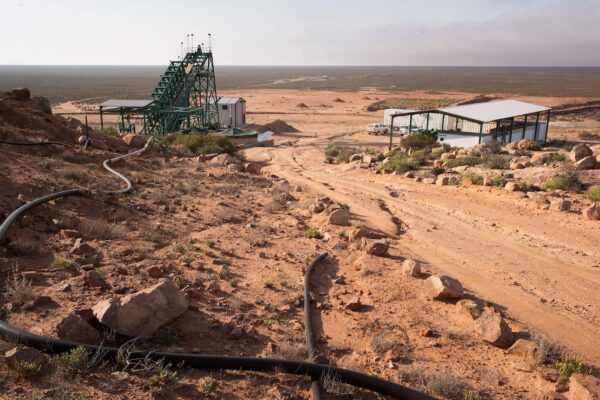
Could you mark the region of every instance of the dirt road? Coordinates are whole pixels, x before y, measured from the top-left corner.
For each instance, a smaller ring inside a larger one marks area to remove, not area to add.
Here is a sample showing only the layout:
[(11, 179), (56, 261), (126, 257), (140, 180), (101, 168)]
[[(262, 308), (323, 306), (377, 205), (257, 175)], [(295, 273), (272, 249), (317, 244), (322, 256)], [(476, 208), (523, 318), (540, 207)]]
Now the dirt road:
[[(301, 139), (292, 145), (267, 150), (272, 172), (293, 182), (304, 185), (350, 206), (357, 224), (362, 222), (398, 238), (396, 246), (406, 256), (421, 260), (429, 270), (447, 274), (459, 279), (474, 295), (497, 304), (509, 316), (555, 338), (589, 362), (600, 363), (600, 250), (600, 230), (596, 222), (584, 221), (579, 215), (540, 210), (529, 200), (496, 188), (439, 186), (423, 184), (400, 176), (381, 175), (350, 165), (341, 166), (325, 164), (323, 149), (332, 138), (349, 142), (359, 140), (354, 136), (338, 134)], [(248, 151), (248, 157), (255, 157), (265, 150)]]

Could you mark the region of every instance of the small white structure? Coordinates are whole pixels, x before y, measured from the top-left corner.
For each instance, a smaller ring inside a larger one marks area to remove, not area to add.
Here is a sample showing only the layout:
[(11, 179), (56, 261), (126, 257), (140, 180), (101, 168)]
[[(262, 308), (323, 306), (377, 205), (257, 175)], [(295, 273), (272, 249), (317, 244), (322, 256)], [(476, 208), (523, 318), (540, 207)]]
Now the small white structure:
[(246, 101), (240, 97), (222, 97), (217, 100), (218, 115), (221, 127), (226, 129), (243, 127), (246, 123)]
[(384, 110), (384, 121), (397, 132), (396, 127), (411, 127), (406, 131), (413, 132), (420, 130), (438, 130), (438, 142), (448, 143), (453, 146), (466, 147), (495, 140), (504, 143), (508, 143), (526, 138), (546, 142), (551, 108), (515, 100), (500, 100), (495, 101), (417, 111), (407, 110)]

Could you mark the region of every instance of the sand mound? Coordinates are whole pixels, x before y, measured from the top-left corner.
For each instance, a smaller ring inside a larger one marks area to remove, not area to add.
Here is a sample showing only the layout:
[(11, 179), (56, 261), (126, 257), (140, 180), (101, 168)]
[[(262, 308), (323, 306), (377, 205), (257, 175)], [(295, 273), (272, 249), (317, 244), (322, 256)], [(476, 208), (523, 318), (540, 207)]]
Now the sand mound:
[(254, 130), (260, 133), (267, 131), (270, 131), (276, 134), (296, 133), (301, 131), (290, 125), (282, 120), (278, 119), (271, 122), (262, 125), (258, 124), (252, 124), (247, 126), (246, 129)]

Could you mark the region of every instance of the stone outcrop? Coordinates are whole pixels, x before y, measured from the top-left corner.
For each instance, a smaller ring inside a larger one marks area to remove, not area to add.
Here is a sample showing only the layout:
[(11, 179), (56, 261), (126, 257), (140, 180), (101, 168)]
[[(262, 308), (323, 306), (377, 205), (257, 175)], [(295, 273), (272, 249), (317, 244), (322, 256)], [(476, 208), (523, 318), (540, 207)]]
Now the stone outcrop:
[(482, 310), (480, 306), (473, 300), (469, 299), (461, 299), (456, 304), (456, 311), (459, 316), (465, 317), (469, 320), (475, 320), (481, 316)]
[(435, 300), (444, 300), (460, 298), (463, 296), (463, 287), (459, 281), (450, 277), (442, 275), (433, 275), (425, 280), (426, 286), (427, 296)]
[(421, 271), (420, 263), (417, 261), (411, 259), (407, 259), (403, 261), (401, 269), (402, 274), (403, 274), (410, 277), (417, 277), (420, 275)]
[(569, 392), (571, 400), (600, 400), (600, 379), (591, 375), (585, 375), (578, 373), (571, 375), (569, 384), (570, 390)]
[(574, 163), (573, 166), (574, 170), (579, 171), (583, 170), (594, 169), (596, 166), (596, 161), (594, 157), (592, 156), (587, 156)]
[(83, 318), (77, 314), (70, 314), (59, 323), (57, 327), (57, 333), (59, 338), (70, 341), (87, 344), (98, 345), (102, 342), (102, 335), (95, 329)]
[(507, 348), (513, 343), (514, 339), (512, 331), (500, 313), (492, 307), (486, 307), (483, 311), (481, 316), (475, 321), (476, 330), (485, 342), (489, 343), (494, 346), (502, 348)]
[(187, 302), (181, 292), (173, 282), (165, 279), (156, 285), (124, 297), (119, 300), (114, 298), (102, 301), (93, 307), (93, 312), (96, 317), (103, 325), (107, 326), (124, 335), (132, 337), (148, 338), (152, 336), (157, 329), (181, 315), (187, 308)]
[(576, 144), (572, 149), (569, 155), (569, 159), (573, 162), (577, 162), (584, 158), (594, 155), (592, 151), (589, 147), (584, 144)]
[(385, 256), (389, 248), (389, 241), (384, 239), (370, 239), (362, 238), (362, 247), (366, 253), (377, 256)]
[(330, 214), (328, 218), (328, 223), (332, 225), (343, 226), (350, 226), (350, 214), (349, 210), (342, 208), (338, 208), (340, 209), (333, 210)]

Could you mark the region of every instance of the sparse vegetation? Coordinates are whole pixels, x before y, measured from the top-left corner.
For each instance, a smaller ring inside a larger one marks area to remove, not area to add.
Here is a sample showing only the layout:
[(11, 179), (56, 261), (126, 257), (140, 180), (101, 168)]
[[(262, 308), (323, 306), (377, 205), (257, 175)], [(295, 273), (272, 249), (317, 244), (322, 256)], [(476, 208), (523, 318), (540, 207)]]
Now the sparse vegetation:
[(35, 376), (39, 374), (41, 370), (41, 365), (35, 363), (22, 360), (15, 360), (15, 371), (19, 377), (29, 378)]
[(416, 134), (411, 134), (401, 140), (400, 144), (403, 148), (408, 149), (408, 148), (419, 149), (431, 148), (435, 145), (437, 141), (437, 137), (432, 135), (418, 133)]
[(325, 151), (326, 157), (326, 161), (338, 164), (348, 163), (350, 158), (353, 154), (360, 153), (360, 149), (354, 147), (344, 146), (333, 144), (327, 147)]
[(308, 228), (306, 231), (306, 237), (310, 238), (311, 239), (322, 239), (323, 237), (323, 236), (319, 230), (315, 228)]
[(398, 349), (399, 345), (393, 338), (393, 337), (386, 333), (382, 333), (372, 337), (371, 342), (371, 346), (375, 352), (381, 355), (391, 350), (393, 351)]
[(195, 154), (228, 153), (226, 154), (234, 155), (237, 151), (236, 146), (225, 136), (217, 134), (189, 134), (185, 135), (179, 134), (170, 134), (162, 138), (159, 141), (161, 147), (169, 152), (169, 148), (179, 145), (185, 146)]
[(448, 371), (436, 373), (427, 376), (426, 383), (428, 389), (435, 394), (441, 395), (449, 399), (456, 400), (462, 400), (465, 392), (468, 388), (468, 384), (459, 377)]
[(168, 366), (164, 367), (162, 365), (157, 368), (155, 372), (148, 378), (148, 382), (150, 385), (155, 387), (160, 386), (165, 386), (169, 384), (177, 382), (178, 379), (177, 372), (169, 370)]
[(576, 357), (572, 356), (564, 356), (561, 360), (556, 363), (556, 367), (559, 373), (563, 379), (568, 380), (572, 374), (577, 373), (587, 374), (589, 372), (584, 366), (582, 360)]
[(593, 201), (596, 202), (600, 202), (600, 184), (599, 186), (595, 186), (588, 189), (585, 194), (588, 199)]
[(62, 269), (68, 272), (72, 272), (76, 271), (77, 267), (77, 262), (73, 260), (62, 258), (55, 258), (52, 264), (52, 267), (58, 269)]
[(6, 281), (4, 297), (5, 297), (6, 301), (18, 306), (23, 305), (34, 298), (34, 295), (32, 290), (30, 281), (20, 275), (17, 268), (13, 268), (13, 269)]
[(267, 289), (274, 290), (276, 287), (274, 282), (270, 280), (268, 280), (263, 282), (263, 287)]
[(496, 176), (490, 179), (492, 180), (490, 181), (492, 186), (503, 187), (507, 184), (509, 180), (506, 177), (502, 176)]
[(577, 191), (581, 189), (581, 184), (576, 174), (570, 172), (558, 176), (545, 183), (542, 188), (545, 190), (560, 190)]
[(583, 140), (592, 140), (596, 141), (600, 140), (600, 134), (588, 132), (587, 131), (579, 134), (579, 138)]
[(398, 152), (388, 157), (388, 161), (380, 168), (386, 172), (392, 172), (403, 173), (412, 170), (416, 169), (420, 166), (420, 162), (412, 159), (408, 157), (405, 153), (400, 153)]
[(128, 232), (124, 225), (115, 225), (99, 219), (84, 219), (79, 225), (79, 231), (86, 239), (96, 239), (105, 240), (121, 238)]
[(216, 245), (215, 241), (208, 239), (205, 241), (206, 246), (212, 249), (213, 247), (214, 249)]
[(89, 355), (87, 351), (84, 346), (79, 346), (67, 352), (56, 355), (53, 359), (54, 361), (60, 368), (72, 373), (76, 372), (82, 369), (86, 366), (89, 359)]
[(212, 392), (216, 383), (215, 379), (211, 376), (207, 376), (202, 379), (201, 383), (202, 389), (204, 394), (208, 394)]
[(474, 166), (482, 163), (483, 161), (481, 158), (472, 156), (463, 156), (450, 160), (448, 160), (447, 165), (448, 168), (452, 168), (462, 166)]
[(493, 169), (508, 169), (510, 162), (510, 156), (503, 155), (499, 154), (489, 154), (491, 155), (486, 155), (482, 158), (483, 164), (486, 168)]
[(535, 358), (533, 367), (535, 367), (546, 364), (555, 364), (563, 358), (566, 354), (566, 349), (557, 342), (545, 334), (534, 332), (532, 335), (531, 340), (536, 344), (538, 351), (536, 358)]
[(173, 279), (174, 284), (181, 289), (185, 287), (187, 283), (186, 282), (185, 278), (181, 275), (176, 275)]
[(432, 174), (438, 176), (436, 175), (440, 175), (446, 172), (446, 170), (444, 168), (440, 167), (433, 167), (431, 171)]
[(563, 163), (567, 161), (567, 158), (565, 154), (556, 153), (552, 153), (554, 154), (550, 154), (547, 158), (546, 161), (548, 164), (552, 164)]
[(462, 175), (462, 176), (463, 179), (467, 179), (471, 181), (474, 185), (483, 185), (484, 180), (483, 176), (473, 173), (466, 173)]

